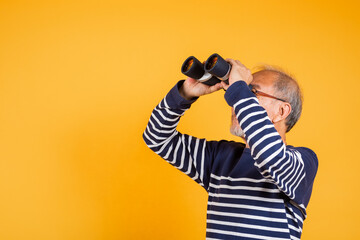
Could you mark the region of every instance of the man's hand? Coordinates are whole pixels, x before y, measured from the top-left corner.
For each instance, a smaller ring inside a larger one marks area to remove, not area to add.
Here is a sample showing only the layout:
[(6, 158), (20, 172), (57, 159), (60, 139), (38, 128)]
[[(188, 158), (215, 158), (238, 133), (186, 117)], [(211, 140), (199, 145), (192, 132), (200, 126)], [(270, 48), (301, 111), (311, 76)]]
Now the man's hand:
[(222, 87), (221, 83), (217, 83), (216, 85), (210, 86), (204, 84), (192, 78), (187, 78), (179, 90), (181, 96), (187, 100), (191, 100), (193, 98), (212, 93), (221, 89), (222, 89)]
[(253, 77), (250, 70), (243, 65), (239, 60), (235, 60), (228, 58), (225, 60), (232, 65), (232, 67), (229, 76), (229, 82), (228, 86), (225, 82), (221, 81), (222, 86), (225, 90), (235, 82), (240, 80), (245, 81), (248, 85), (252, 81)]

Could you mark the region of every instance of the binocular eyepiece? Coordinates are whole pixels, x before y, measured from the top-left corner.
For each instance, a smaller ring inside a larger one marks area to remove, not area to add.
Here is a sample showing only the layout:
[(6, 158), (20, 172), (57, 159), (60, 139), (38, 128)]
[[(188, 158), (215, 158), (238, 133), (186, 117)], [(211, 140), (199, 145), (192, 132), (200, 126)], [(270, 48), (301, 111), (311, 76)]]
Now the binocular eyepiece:
[(184, 62), (181, 68), (181, 72), (185, 75), (189, 77), (193, 78), (207, 85), (211, 86), (216, 84), (220, 82), (220, 81), (224, 81), (228, 84), (228, 79), (231, 68), (231, 65), (222, 58), (219, 54), (215, 53), (210, 56), (203, 65), (198, 59), (193, 56), (188, 57)]

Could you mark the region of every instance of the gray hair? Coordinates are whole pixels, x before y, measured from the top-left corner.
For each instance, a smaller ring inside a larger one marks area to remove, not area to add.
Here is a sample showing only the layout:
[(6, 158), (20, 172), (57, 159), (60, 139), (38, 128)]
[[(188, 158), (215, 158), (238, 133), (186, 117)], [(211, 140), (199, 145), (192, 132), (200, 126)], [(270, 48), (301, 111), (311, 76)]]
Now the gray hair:
[(285, 120), (285, 123), (287, 127), (286, 132), (290, 131), (299, 119), (302, 111), (303, 98), (300, 87), (298, 83), (295, 78), (281, 69), (277, 67), (266, 65), (262, 65), (264, 66), (258, 67), (258, 71), (269, 71), (273, 72), (277, 74), (277, 79), (275, 80), (274, 87), (276, 94), (276, 96), (288, 102), (291, 106), (291, 111)]

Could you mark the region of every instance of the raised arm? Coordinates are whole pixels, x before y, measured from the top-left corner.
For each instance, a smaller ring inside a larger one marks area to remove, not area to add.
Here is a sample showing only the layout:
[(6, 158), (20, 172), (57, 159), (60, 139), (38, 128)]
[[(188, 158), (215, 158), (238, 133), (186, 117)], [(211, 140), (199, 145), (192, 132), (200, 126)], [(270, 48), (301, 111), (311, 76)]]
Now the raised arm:
[(210, 87), (197, 82), (193, 79), (188, 79), (185, 81), (181, 81), (176, 84), (166, 96), (155, 108), (152, 113), (147, 126), (143, 134), (144, 140), (148, 147), (171, 164), (186, 174), (201, 185), (207, 190), (208, 188), (211, 166), (213, 158), (213, 152), (218, 142), (209, 141), (193, 137), (189, 135), (179, 133), (176, 129), (180, 118), (196, 99), (199, 96), (219, 90), (221, 86), (220, 84), (215, 86)]
[[(314, 152), (306, 148), (295, 148), (290, 146), (286, 146), (277, 130), (275, 128), (266, 111), (259, 103), (258, 98), (250, 91), (248, 84), (253, 80), (248, 75), (248, 71), (244, 73), (244, 65), (238, 66), (239, 63), (232, 61), (233, 67), (232, 71), (236, 71), (243, 72), (243, 75), (239, 74), (234, 74), (226, 93), (225, 98), (229, 105), (233, 107), (240, 126), (245, 135), (245, 139), (251, 151), (251, 154), (254, 160), (254, 164), (264, 178), (271, 179), (278, 188), (291, 199), (293, 204), (301, 207), (305, 216), (305, 208), (309, 200), (315, 175), (317, 170), (317, 158)], [(243, 79), (246, 81), (235, 81), (234, 76), (239, 80)]]

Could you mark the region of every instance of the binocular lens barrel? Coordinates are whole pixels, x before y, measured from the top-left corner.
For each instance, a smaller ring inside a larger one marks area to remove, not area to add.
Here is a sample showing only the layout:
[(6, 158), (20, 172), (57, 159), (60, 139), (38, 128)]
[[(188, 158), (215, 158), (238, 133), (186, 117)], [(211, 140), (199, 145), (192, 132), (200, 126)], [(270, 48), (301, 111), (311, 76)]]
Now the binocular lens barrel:
[(207, 63), (206, 67), (204, 68), (207, 70), (211, 70), (215, 65), (217, 61), (217, 56), (213, 56), (215, 57), (211, 57)]
[(205, 71), (203, 64), (196, 58), (193, 56), (189, 56), (184, 62), (181, 68), (181, 72), (185, 75), (194, 79), (196, 79), (205, 84), (210, 86), (215, 85), (215, 84), (220, 82), (220, 81), (217, 77), (213, 76)]
[(181, 72), (185, 75), (195, 79), (200, 79), (205, 73), (205, 71), (202, 63), (196, 58), (192, 56), (189, 56), (184, 62), (181, 69)]
[(207, 60), (205, 64), (205, 70), (215, 76), (222, 80), (227, 80), (231, 69), (231, 65), (227, 62), (219, 55), (216, 53), (214, 54), (212, 54)]
[(187, 61), (185, 65), (183, 70), (186, 72), (187, 71), (191, 68), (192, 65), (194, 60), (193, 59), (189, 59), (191, 60)]

